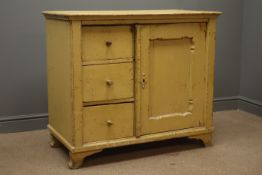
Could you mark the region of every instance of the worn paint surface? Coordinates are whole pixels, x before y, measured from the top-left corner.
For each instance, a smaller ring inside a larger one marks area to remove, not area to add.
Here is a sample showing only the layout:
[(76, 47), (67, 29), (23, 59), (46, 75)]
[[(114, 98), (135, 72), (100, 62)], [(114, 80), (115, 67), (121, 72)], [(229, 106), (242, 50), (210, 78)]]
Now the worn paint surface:
[(90, 27), (83, 27), (82, 32), (82, 55), (83, 61), (89, 62), (91, 63), (97, 61), (105, 60), (124, 59), (133, 58), (133, 39), (131, 30), (130, 26), (108, 26), (92, 27), (88, 26)]
[(180, 137), (190, 137), (200, 139), (207, 145), (211, 144), (213, 127), (212, 122), (212, 112), (214, 57), (216, 18), (219, 12), (162, 10), (157, 11), (80, 12), (45, 12), (47, 32), (48, 81), (49, 111), (50, 115), (48, 128), (55, 138), (53, 142), (58, 141), (64, 144), (70, 151), (70, 158), (69, 167), (74, 168), (80, 167), (85, 157), (107, 148), (131, 144), (135, 144)]
[(73, 139), (72, 112), (72, 103), (71, 105), (72, 96), (71, 85), (72, 87), (71, 66), (71, 52), (72, 54), (71, 45), (71, 26), (70, 22), (53, 20), (46, 20), (46, 25), (47, 39), (46, 37), (47, 45), (47, 53), (48, 75), (48, 121), (51, 126), (57, 130), (66, 140), (72, 144)]
[(83, 114), (84, 128), (84, 135), (83, 139), (84, 143), (88, 143), (96, 141), (112, 140), (115, 139), (133, 137), (133, 130), (134, 108), (134, 103), (123, 103), (121, 104), (114, 104), (106, 105), (92, 106), (86, 107)]
[(134, 83), (133, 63), (121, 63), (117, 64), (108, 64), (84, 66), (83, 69), (83, 102), (101, 101), (118, 99), (127, 98), (132, 98), (134, 91)]

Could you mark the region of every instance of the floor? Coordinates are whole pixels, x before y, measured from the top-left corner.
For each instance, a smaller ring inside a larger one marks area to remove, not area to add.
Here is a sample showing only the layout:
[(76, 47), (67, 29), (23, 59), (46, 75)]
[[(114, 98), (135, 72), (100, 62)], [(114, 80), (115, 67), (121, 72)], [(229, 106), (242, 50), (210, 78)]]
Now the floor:
[(180, 175), (195, 174), (200, 175), (204, 174), (209, 175), (262, 175), (262, 118), (242, 111), (224, 111), (214, 113), (214, 121), (215, 129), (213, 145), (212, 147), (203, 148), (201, 142), (195, 140), (183, 139), (176, 139), (155, 143), (124, 147), (117, 149), (110, 149), (86, 159), (84, 167), (80, 169), (74, 170), (68, 169), (67, 164), (68, 158), (66, 149), (60, 148), (50, 148), (48, 144), (49, 138), (47, 130), (43, 130), (8, 134), (0, 134), (0, 174), (3, 175), (50, 175), (85, 175), (116, 175), (120, 174), (131, 175), (143, 174), (152, 175), (157, 175), (161, 174), (166, 175)]

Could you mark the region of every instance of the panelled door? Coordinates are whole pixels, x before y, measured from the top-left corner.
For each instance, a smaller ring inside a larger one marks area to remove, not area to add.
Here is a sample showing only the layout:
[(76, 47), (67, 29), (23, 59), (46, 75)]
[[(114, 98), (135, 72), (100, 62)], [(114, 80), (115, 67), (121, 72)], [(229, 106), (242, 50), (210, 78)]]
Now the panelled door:
[(206, 23), (181, 23), (179, 24), (169, 24), (141, 25), (137, 26), (138, 45), (140, 65), (140, 102), (140, 112), (139, 129), (141, 135), (170, 131), (200, 126), (203, 125), (206, 81), (205, 70), (206, 72), (207, 59), (205, 53), (205, 39)]

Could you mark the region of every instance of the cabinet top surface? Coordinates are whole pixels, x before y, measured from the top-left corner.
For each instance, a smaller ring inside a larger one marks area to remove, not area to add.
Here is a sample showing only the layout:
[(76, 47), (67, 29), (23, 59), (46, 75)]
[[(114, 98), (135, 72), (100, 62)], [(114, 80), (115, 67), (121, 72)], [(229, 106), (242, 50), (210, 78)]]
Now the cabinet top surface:
[(173, 9), (171, 10), (124, 10), (100, 11), (43, 11), (43, 14), (49, 16), (49, 15), (54, 16), (72, 17), (76, 17), (101, 16), (147, 16), (166, 15), (218, 15), (222, 13), (218, 11), (203, 11), (183, 10), (177, 10)]

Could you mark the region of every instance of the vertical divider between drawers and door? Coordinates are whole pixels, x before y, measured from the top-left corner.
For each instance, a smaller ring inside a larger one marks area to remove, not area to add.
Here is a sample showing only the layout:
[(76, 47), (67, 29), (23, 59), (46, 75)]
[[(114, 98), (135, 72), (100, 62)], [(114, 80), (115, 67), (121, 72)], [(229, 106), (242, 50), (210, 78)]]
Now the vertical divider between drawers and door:
[(81, 42), (82, 34), (82, 26), (81, 21), (71, 21), (72, 23), (72, 73), (71, 77), (72, 77), (72, 99), (73, 112), (72, 116), (73, 120), (73, 131), (74, 129), (73, 142), (75, 147), (81, 147), (83, 144), (83, 139), (82, 135), (83, 131), (82, 123), (83, 119), (82, 112), (82, 64), (82, 40)]
[(131, 27), (133, 27), (134, 45), (134, 72), (135, 76), (134, 85), (135, 86), (134, 90), (135, 100), (134, 105), (135, 105), (134, 127), (134, 136), (139, 137), (140, 135), (141, 126), (140, 111), (141, 107), (140, 98), (141, 100), (140, 94), (141, 89), (140, 85), (141, 77), (140, 79), (141, 71), (140, 62), (141, 62), (140, 58), (141, 48), (141, 44), (140, 39), (141, 41), (141, 35), (140, 26), (135, 24)]

